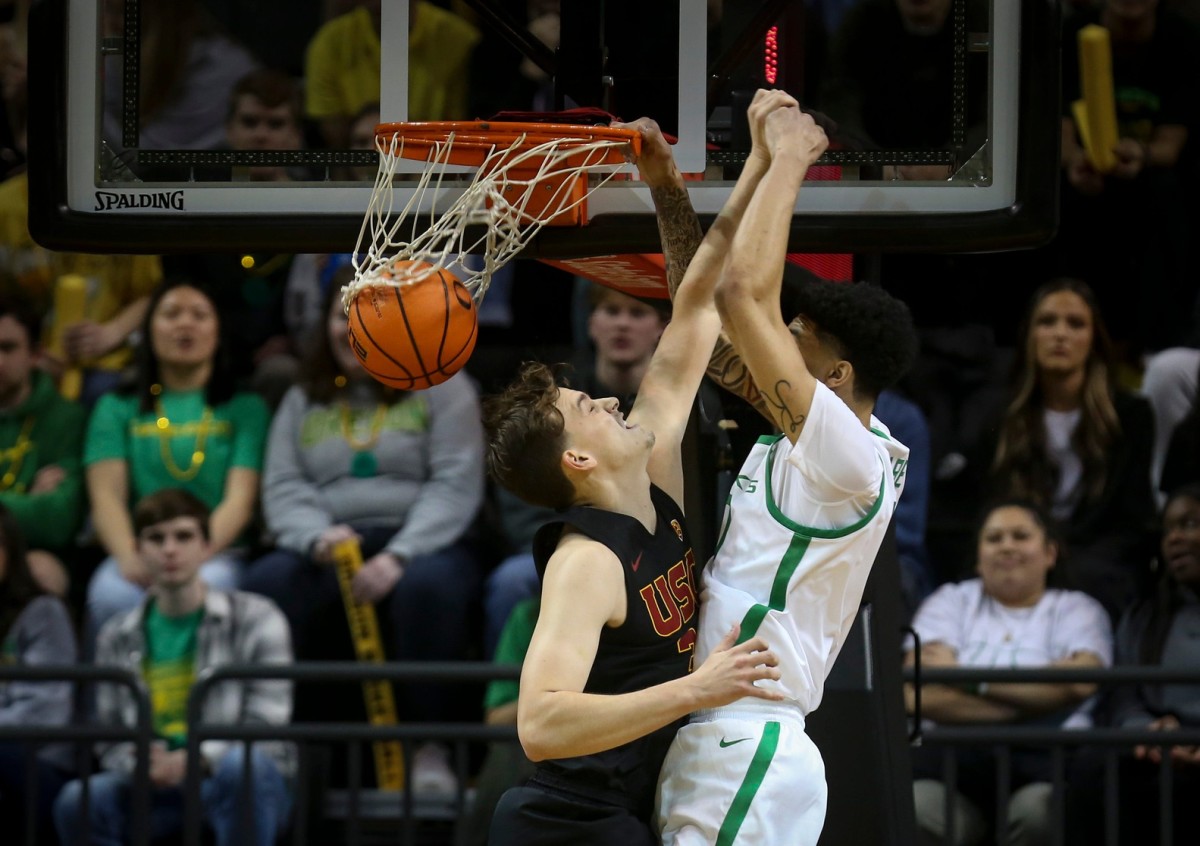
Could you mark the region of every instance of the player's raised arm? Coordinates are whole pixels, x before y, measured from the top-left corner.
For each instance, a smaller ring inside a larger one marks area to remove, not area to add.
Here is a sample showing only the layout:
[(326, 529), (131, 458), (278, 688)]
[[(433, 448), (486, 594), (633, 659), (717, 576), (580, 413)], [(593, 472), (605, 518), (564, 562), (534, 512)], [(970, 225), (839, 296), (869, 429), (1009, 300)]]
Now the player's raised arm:
[(764, 119), (763, 136), (771, 157), (767, 174), (758, 184), (730, 246), (729, 256), (717, 288), (716, 299), (723, 325), (737, 354), (744, 362), (774, 423), (794, 443), (808, 414), (815, 388), (815, 377), (809, 372), (800, 349), (805, 345), (803, 325), (789, 327), (781, 313), (780, 296), (789, 231), (796, 197), (809, 166), (821, 156), (828, 143), (823, 129), (795, 106), (772, 110)]
[(643, 146), (638, 168), (651, 188), (668, 265), (668, 280), (673, 302), (672, 316), (639, 390), (637, 403), (630, 415), (631, 422), (648, 424), (657, 435), (650, 467), (651, 477), (669, 493), (682, 486), (678, 449), (696, 393), (721, 330), (713, 293), (731, 243), (750, 198), (770, 163), (763, 134), (764, 116), (777, 109), (797, 104), (787, 92), (759, 90), (749, 108), (752, 148), (742, 173), (723, 208), (682, 272), (680, 254), (686, 253), (698, 227), (683, 181), (655, 124), (644, 120), (632, 124), (643, 132)]

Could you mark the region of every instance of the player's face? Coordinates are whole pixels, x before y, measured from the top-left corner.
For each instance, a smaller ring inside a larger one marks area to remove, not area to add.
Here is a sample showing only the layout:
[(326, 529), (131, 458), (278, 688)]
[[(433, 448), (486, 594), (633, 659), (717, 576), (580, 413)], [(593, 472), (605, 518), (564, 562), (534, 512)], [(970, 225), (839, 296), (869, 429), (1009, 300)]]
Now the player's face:
[(601, 461), (606, 459), (618, 462), (624, 457), (644, 450), (653, 444), (654, 435), (635, 424), (628, 423), (619, 409), (619, 401), (614, 397), (594, 399), (585, 393), (567, 388), (560, 388), (555, 404), (563, 416), (568, 447), (588, 452)]
[(202, 292), (189, 286), (180, 286), (166, 293), (157, 305), (150, 323), (151, 341), (153, 350), (160, 363), (180, 366), (210, 363), (214, 358), (218, 340), (219, 324), (215, 305)]
[(210, 556), (210, 546), (204, 535), (199, 521), (193, 517), (178, 517), (147, 527), (138, 535), (138, 550), (156, 585), (169, 588), (177, 588), (187, 585), (197, 578), (200, 567)]
[(227, 133), (230, 146), (236, 150), (284, 150), (299, 149), (301, 145), (301, 133), (295, 116), (290, 105), (286, 103), (271, 107), (266, 106), (255, 96), (246, 94), (240, 96), (227, 125)]
[(1040, 301), (1035, 308), (1032, 323), (1033, 356), (1039, 369), (1047, 373), (1068, 374), (1082, 371), (1085, 367), (1093, 345), (1094, 333), (1092, 313), (1087, 303), (1076, 293), (1069, 291), (1060, 291), (1050, 294)]
[(589, 317), (588, 326), (589, 336), (596, 346), (597, 358), (621, 367), (629, 367), (648, 362), (663, 332), (664, 324), (658, 312), (650, 306), (632, 297), (616, 291), (606, 293)]
[(1168, 571), (1178, 583), (1196, 588), (1200, 586), (1200, 502), (1189, 496), (1181, 495), (1171, 500), (1166, 507), (1163, 518), (1163, 532), (1161, 544), (1162, 557)]
[(986, 519), (978, 540), (977, 571), (988, 594), (1004, 604), (1012, 606), (1027, 606), (1035, 604), (1045, 592), (1047, 575), (1056, 562), (1057, 550), (1035, 518), (1027, 509), (1017, 506), (1003, 506), (992, 511)]
[(366, 376), (366, 372), (362, 368), (348, 341), (348, 321), (340, 297), (334, 297), (327, 318), (326, 326), (328, 342), (335, 362), (344, 375), (352, 379)]
[(30, 380), (30, 374), (34, 366), (34, 356), (26, 329), (11, 315), (0, 316), (0, 407), (8, 407), (19, 400)]

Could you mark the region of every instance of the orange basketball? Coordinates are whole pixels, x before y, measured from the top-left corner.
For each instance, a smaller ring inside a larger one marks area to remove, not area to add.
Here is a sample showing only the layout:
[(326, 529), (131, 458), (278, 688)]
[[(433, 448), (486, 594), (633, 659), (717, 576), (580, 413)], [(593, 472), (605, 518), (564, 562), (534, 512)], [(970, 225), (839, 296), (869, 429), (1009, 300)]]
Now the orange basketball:
[(442, 383), (461, 369), (472, 353), (478, 336), (477, 312), (470, 292), (452, 273), (424, 262), (397, 262), (388, 276), (418, 275), (431, 269), (428, 275), (418, 281), (398, 287), (385, 285), (363, 288), (349, 306), (349, 341), (362, 366), (372, 377), (388, 386), (404, 390), (420, 390)]

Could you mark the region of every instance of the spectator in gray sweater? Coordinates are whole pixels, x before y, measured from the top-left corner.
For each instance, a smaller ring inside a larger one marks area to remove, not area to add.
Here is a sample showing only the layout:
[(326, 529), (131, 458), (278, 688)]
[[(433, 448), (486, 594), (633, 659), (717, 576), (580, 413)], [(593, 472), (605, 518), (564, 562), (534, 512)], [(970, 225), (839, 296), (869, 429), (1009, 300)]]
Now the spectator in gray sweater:
[[(378, 606), (387, 656), (402, 661), (453, 661), (467, 657), (472, 641), (472, 611), (481, 588), (482, 567), (464, 539), (481, 505), (484, 487), (483, 436), (477, 388), (464, 373), (426, 390), (407, 393), (386, 388), (363, 371), (347, 341), (347, 322), (339, 291), (353, 276), (348, 265), (334, 275), (326, 298), (324, 330), (312, 341), (302, 383), (289, 389), (277, 410), (268, 440), (262, 492), (265, 521), (277, 548), (253, 564), (242, 586), (275, 599), (289, 619), (299, 659), (349, 659), (346, 631), (344, 609), (331, 554), (340, 540), (357, 539), (365, 562), (352, 581), (353, 600)], [(441, 721), (464, 715), (462, 686), (413, 683), (396, 690), (400, 720)], [(413, 760), (412, 786), (416, 792), (448, 792), (455, 787), (445, 749), (431, 744), (418, 748)], [(300, 704), (310, 707), (302, 689)]]
[[(66, 607), (56, 598), (44, 594), (33, 578), (28, 565), (24, 538), (12, 513), (0, 505), (0, 671), (6, 665), (37, 667), (74, 664), (78, 653), (75, 635)], [(0, 676), (0, 727), (54, 727), (68, 724), (72, 714), (72, 685), (68, 682), (6, 682)], [(30, 785), (26, 783), (26, 744), (18, 740), (0, 740), (0, 817), (7, 837), (14, 843), (24, 842), (25, 811)], [(46, 744), (37, 750), (36, 843), (51, 840), (50, 807), (59, 789), (69, 779), (74, 757), (68, 744)]]

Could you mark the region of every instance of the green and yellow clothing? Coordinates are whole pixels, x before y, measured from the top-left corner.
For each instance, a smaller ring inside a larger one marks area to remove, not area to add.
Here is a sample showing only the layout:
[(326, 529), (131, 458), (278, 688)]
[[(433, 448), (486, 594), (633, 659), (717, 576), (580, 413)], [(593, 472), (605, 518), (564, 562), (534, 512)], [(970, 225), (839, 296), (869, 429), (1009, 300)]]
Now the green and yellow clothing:
[[(511, 664), (520, 666), (523, 662), (531, 642), (540, 608), (540, 597), (529, 597), (514, 606), (502, 629), (493, 658), (494, 664)], [(494, 679), (487, 685), (484, 703), (485, 712), (517, 700), (519, 692), (519, 679)]]
[[(61, 398), (47, 374), (35, 370), (32, 375), (32, 392), (25, 401), (12, 409), (0, 410), (0, 504), (9, 509), (22, 529), (31, 548), (60, 549), (71, 544), (79, 528), (84, 511), (84, 488), (82, 479), (81, 456), (86, 414), (80, 404)], [(28, 492), (38, 470), (53, 465), (60, 467), (66, 476), (52, 491), (34, 494)]]
[[(311, 41), (306, 54), (306, 113), (310, 118), (353, 117), (366, 105), (380, 101), (381, 42), (369, 12), (362, 6), (332, 19), (319, 30)], [(409, 84), (407, 121), (468, 119), (468, 72), (470, 56), (481, 35), (478, 29), (457, 15), (423, 0), (414, 0), (416, 14), (409, 36)]]
[(93, 410), (84, 447), (84, 466), (110, 459), (124, 460), (128, 465), (130, 505), (149, 494), (168, 487), (183, 487), (213, 509), (223, 500), (228, 471), (235, 467), (261, 471), (270, 414), (264, 401), (256, 394), (238, 393), (225, 402), (209, 409), (203, 390), (183, 391), (164, 390), (158, 399), (160, 410), (141, 411), (137, 395), (110, 393), (101, 397)]
[(195, 675), (195, 662), (198, 630), (205, 613), (203, 606), (190, 614), (174, 617), (163, 615), (155, 602), (150, 601), (144, 620), (146, 646), (143, 673), (149, 692), (155, 735), (167, 741), (170, 750), (185, 746), (187, 733), (187, 700)]
[[(83, 318), (102, 324), (112, 319), (133, 302), (150, 294), (164, 277), (159, 256), (133, 255), (102, 255), (49, 251), (34, 242), (28, 228), (28, 182), (26, 173), (21, 173), (0, 184), (0, 261), (16, 279), (20, 287), (38, 310), (48, 315), (43, 342), (49, 350), (59, 349), (61, 329), (54, 318), (52, 307), (55, 281), (64, 274), (79, 274), (86, 280), (87, 292)], [(120, 346), (87, 365), (92, 369), (118, 371), (130, 362), (132, 351), (128, 346)]]

